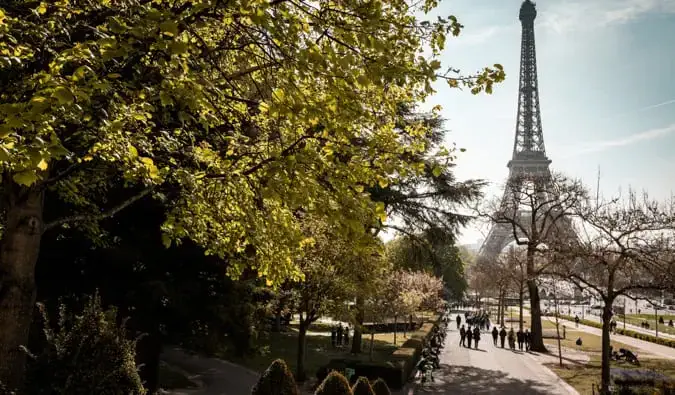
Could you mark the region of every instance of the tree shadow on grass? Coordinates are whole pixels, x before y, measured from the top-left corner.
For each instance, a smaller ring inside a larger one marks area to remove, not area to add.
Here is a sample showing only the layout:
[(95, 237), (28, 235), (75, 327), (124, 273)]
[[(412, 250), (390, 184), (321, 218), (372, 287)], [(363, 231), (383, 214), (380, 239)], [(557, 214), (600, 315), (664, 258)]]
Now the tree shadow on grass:
[(405, 393), (405, 395), (438, 394), (488, 394), (511, 395), (541, 395), (556, 394), (560, 392), (556, 386), (530, 380), (522, 380), (511, 377), (506, 373), (499, 371), (487, 370), (469, 366), (457, 366), (441, 365), (440, 369), (434, 372), (435, 382), (423, 385), (415, 386)]

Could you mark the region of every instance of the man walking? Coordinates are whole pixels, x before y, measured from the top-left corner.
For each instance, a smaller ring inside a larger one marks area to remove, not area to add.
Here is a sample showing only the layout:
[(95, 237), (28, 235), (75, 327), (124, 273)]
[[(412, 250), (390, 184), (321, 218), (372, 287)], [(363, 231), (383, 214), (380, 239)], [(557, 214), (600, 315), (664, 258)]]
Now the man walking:
[(467, 339), (467, 348), (471, 348), (472, 340), (473, 336), (473, 332), (471, 326), (469, 326), (466, 333)]
[(461, 315), (458, 314), (456, 317), (457, 328), (459, 329), (460, 328), (461, 320)]
[(500, 332), (499, 333), (501, 345), (501, 349), (505, 347), (505, 341), (507, 334), (507, 333), (504, 326), (502, 326), (502, 328)]
[(519, 329), (516, 335), (518, 345), (518, 349), (522, 351), (523, 347), (524, 339), (524, 334), (522, 330), (520, 329)]
[(499, 334), (499, 332), (496, 326), (493, 326), (492, 333), (493, 342), (494, 346), (497, 346), (497, 341)]
[(474, 329), (473, 337), (474, 341), (474, 348), (477, 349), (478, 349), (478, 345), (480, 338), (480, 330), (478, 326), (477, 325)]
[(465, 346), (466, 331), (464, 325), (462, 325), (459, 332), (460, 334), (460, 346)]
[(530, 349), (531, 335), (528, 329), (525, 329), (524, 338), (525, 345), (526, 351), (529, 351)]

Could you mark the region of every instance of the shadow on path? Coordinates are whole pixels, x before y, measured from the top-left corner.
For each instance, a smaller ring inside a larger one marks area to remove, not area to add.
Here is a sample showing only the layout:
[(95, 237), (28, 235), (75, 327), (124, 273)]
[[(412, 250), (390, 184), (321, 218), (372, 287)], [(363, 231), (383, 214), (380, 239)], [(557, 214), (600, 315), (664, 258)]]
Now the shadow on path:
[(520, 380), (509, 376), (503, 372), (467, 366), (457, 366), (441, 365), (440, 369), (434, 372), (435, 382), (424, 385), (419, 384), (408, 391), (404, 395), (423, 394), (488, 394), (511, 395), (547, 395), (559, 393), (554, 386), (531, 380)]

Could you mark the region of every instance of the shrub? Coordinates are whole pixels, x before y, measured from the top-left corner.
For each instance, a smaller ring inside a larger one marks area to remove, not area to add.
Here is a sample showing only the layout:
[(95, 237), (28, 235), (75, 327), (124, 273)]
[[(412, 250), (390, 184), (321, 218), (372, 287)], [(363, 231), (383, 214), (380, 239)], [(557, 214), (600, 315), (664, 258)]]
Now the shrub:
[(66, 394), (70, 395), (101, 394), (131, 394), (136, 395), (145, 394), (135, 363), (135, 352), (136, 340), (128, 340), (124, 323), (118, 325), (116, 309), (112, 308), (104, 311), (101, 306), (99, 295), (95, 294), (87, 300), (81, 315), (71, 315), (63, 304), (59, 307), (59, 318), (55, 329), (51, 326), (44, 307), (39, 305), (44, 324), (44, 347), (38, 355), (34, 355), (24, 349), (29, 355), (27, 378), (28, 394)]
[(299, 395), (299, 392), (293, 376), (284, 360), (280, 359), (277, 359), (269, 366), (252, 389), (252, 395)]
[(375, 395), (369, 381), (366, 377), (359, 377), (352, 389), (354, 395)]
[(372, 385), (372, 388), (375, 395), (391, 395), (391, 393), (385, 381), (381, 379), (377, 379)]
[(338, 372), (332, 371), (328, 375), (321, 385), (316, 389), (315, 395), (353, 395), (353, 393), (346, 378)]

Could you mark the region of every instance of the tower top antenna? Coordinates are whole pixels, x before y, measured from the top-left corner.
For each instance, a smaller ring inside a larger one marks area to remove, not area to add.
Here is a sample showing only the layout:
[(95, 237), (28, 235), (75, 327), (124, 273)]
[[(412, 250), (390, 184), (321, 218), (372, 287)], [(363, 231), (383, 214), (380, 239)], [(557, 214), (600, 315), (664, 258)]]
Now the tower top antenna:
[(525, 0), (522, 4), (520, 9), (519, 16), (519, 20), (523, 23), (532, 23), (536, 17), (537, 14), (535, 6), (535, 3), (530, 0)]

